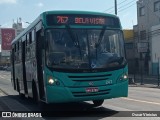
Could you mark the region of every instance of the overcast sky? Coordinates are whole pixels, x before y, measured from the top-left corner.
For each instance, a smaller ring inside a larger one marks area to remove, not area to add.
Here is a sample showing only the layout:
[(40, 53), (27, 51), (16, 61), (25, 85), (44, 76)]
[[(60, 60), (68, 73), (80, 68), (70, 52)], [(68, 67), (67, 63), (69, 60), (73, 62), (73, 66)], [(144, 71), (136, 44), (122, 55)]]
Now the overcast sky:
[[(75, 10), (92, 11), (96, 11), (101, 12), (110, 13), (114, 14), (114, 0), (0, 0), (0, 23), (1, 27), (12, 27), (12, 24), (14, 20), (16, 22), (18, 17), (22, 18), (23, 26), (23, 27), (27, 27), (29, 25), (28, 24), (24, 22), (30, 22), (30, 23), (41, 13), (45, 11), (54, 10)], [(122, 23), (122, 27), (125, 29), (132, 29), (133, 27), (133, 25), (137, 24), (137, 20), (136, 1), (138, 0), (117, 0), (118, 8), (118, 16), (119, 16)]]

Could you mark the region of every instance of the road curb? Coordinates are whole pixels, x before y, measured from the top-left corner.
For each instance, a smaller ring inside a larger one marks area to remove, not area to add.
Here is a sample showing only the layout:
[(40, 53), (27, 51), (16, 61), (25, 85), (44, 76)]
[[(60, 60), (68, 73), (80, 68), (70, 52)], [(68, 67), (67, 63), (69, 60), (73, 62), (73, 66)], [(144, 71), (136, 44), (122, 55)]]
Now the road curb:
[(148, 84), (140, 85), (142, 84), (129, 84), (129, 87), (143, 87), (152, 88), (156, 88), (160, 89), (160, 86)]

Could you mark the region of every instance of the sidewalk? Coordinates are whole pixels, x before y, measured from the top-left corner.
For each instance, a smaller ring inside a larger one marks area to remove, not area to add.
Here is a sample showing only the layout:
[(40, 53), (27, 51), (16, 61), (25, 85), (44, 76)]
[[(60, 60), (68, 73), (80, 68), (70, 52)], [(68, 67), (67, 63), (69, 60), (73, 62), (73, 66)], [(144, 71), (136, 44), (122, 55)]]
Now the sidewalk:
[(149, 84), (145, 84), (141, 85), (140, 83), (137, 83), (133, 84), (129, 84), (129, 87), (145, 87), (152, 88), (156, 88), (160, 89), (160, 86)]
[(160, 88), (160, 79), (159, 82), (159, 87), (158, 84), (158, 76), (154, 76), (144, 75), (143, 76), (135, 74), (137, 75), (134, 76), (133, 74), (129, 74), (129, 86), (136, 86), (140, 87), (138, 86), (143, 87), (149, 87), (156, 88)]

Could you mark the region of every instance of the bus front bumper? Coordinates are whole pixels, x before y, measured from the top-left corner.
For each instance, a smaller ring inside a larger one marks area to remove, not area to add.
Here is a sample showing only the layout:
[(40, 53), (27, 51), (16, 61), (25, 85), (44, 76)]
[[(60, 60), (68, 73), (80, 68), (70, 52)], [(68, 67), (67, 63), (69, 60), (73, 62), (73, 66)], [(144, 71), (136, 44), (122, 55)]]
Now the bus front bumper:
[(126, 81), (112, 85), (109, 85), (97, 87), (95, 88), (98, 88), (98, 92), (86, 92), (87, 87), (78, 88), (64, 87), (50, 86), (46, 86), (46, 91), (47, 103), (61, 103), (70, 102), (87, 101), (96, 100), (107, 99), (121, 97), (127, 97), (128, 95), (128, 81)]

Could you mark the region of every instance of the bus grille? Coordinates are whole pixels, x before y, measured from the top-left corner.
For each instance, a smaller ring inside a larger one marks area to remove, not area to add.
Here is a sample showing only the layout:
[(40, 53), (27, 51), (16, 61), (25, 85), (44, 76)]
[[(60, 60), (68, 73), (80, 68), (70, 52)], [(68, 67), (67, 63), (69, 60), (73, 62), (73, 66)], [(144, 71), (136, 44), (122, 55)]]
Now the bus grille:
[(109, 79), (109, 76), (113, 75), (111, 74), (104, 74), (102, 75), (92, 75), (88, 76), (80, 75), (72, 76), (68, 76), (72, 81), (77, 82), (83, 82), (96, 81), (101, 81)]
[(73, 96), (76, 97), (81, 97), (94, 96), (101, 95), (105, 95), (110, 93), (110, 89), (105, 89), (107, 90), (100, 90), (97, 92), (90, 93), (82, 92), (72, 92)]

